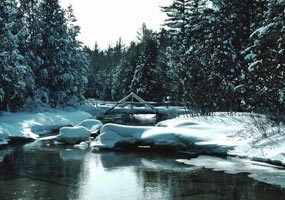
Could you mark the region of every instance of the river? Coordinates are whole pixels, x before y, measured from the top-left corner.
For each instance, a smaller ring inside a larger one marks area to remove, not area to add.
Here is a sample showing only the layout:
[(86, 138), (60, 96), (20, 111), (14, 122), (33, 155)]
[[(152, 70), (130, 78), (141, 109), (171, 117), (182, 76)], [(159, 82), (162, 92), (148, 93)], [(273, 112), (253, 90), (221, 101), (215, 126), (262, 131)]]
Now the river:
[(197, 200), (280, 200), (285, 198), (285, 189), (253, 180), (243, 173), (234, 175), (191, 166), (176, 162), (176, 159), (184, 159), (184, 155), (156, 152), (117, 152), (99, 151), (89, 148), (84, 150), (76, 149), (72, 146), (58, 145), (42, 145), (38, 143), (30, 143), (32, 144), (13, 146), (0, 150), (1, 159), (0, 162), (0, 199), (7, 200), (15, 199), (32, 200), (48, 199), (61, 200), (69, 199), (88, 200), (159, 200), (182, 200), (186, 199)]

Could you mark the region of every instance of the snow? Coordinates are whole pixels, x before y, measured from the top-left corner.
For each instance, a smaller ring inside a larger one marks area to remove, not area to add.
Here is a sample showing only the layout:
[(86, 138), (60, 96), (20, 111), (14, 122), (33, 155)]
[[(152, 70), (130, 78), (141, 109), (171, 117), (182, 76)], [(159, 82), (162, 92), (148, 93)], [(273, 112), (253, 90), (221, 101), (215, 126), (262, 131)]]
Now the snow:
[(66, 125), (71, 125), (73, 126), (86, 119), (93, 117), (88, 113), (83, 111), (71, 110), (50, 110), (50, 111), (35, 113), (20, 113), (0, 112), (0, 143), (4, 144), (7, 143), (8, 138), (17, 136), (18, 137), (38, 138), (39, 135), (47, 133)]
[[(164, 148), (186, 152), (193, 151), (197, 153), (221, 153), (230, 156), (226, 159), (201, 156), (197, 159), (179, 160), (177, 161), (191, 165), (224, 171), (227, 173), (235, 173), (246, 172), (254, 179), (284, 186), (284, 172), (275, 166), (255, 161), (260, 161), (267, 162), (272, 164), (285, 165), (285, 127), (273, 127), (269, 124), (267, 128), (267, 133), (268, 137), (263, 137), (264, 133), (257, 129), (255, 125), (254, 117), (263, 122), (267, 123), (266, 119), (261, 115), (256, 115), (249, 113), (215, 113), (211, 116), (200, 116), (190, 117), (182, 116), (172, 119), (163, 121), (154, 126), (132, 126), (113, 124), (107, 124), (103, 125), (99, 120), (89, 118), (93, 117), (88, 112), (100, 113), (110, 107), (105, 105), (97, 105), (96, 108), (87, 106), (81, 107), (85, 111), (73, 110), (50, 110), (45, 112), (33, 113), (16, 113), (0, 112), (0, 144), (7, 144), (9, 138), (14, 136), (38, 138), (41, 135), (60, 128), (59, 135), (49, 137), (44, 140), (54, 140), (69, 143), (77, 143), (74, 148), (86, 149), (89, 145), (89, 141), (91, 133), (96, 132), (100, 129), (100, 133), (98, 137), (92, 141), (90, 146), (95, 147), (100, 149), (104, 148), (111, 149), (121, 148), (129, 145), (138, 147), (141, 146)], [(244, 157), (250, 160), (237, 158), (235, 157)], [(278, 173), (278, 178), (271, 178), (277, 176)], [(99, 111), (94, 112), (97, 108)]]
[[(279, 164), (285, 165), (285, 139), (284, 134), (274, 134), (277, 129), (267, 130), (273, 136), (266, 138), (262, 138), (262, 134), (254, 126), (253, 114), (236, 114), (230, 115), (226, 113), (218, 113), (213, 116), (200, 116), (187, 118), (183, 117), (168, 120), (158, 123), (157, 126), (129, 126), (113, 124), (106, 124), (102, 127), (100, 135), (91, 143), (91, 146), (101, 148), (119, 148), (126, 144), (133, 145), (147, 145), (155, 147), (162, 147), (173, 148), (179, 150), (190, 150), (198, 148), (207, 152), (227, 154), (233, 156), (241, 156), (264, 161), (279, 161)], [(254, 116), (261, 118), (264, 116)]]
[(81, 126), (86, 128), (91, 133), (95, 132), (99, 130), (100, 130), (103, 125), (101, 121), (100, 120), (92, 119), (88, 119), (84, 120), (75, 126)]
[(226, 173), (232, 174), (243, 173), (247, 173), (249, 177), (259, 181), (268, 183), (281, 186), (281, 187), (285, 188), (285, 172), (284, 168), (264, 163), (253, 161), (246, 159), (242, 159), (234, 157), (221, 158), (217, 157), (209, 156), (199, 156), (198, 158), (190, 159), (191, 160), (183, 159), (179, 159), (176, 161), (189, 165), (199, 167), (203, 167), (217, 171), (222, 171)]
[(261, 64), (262, 64), (262, 60), (259, 60), (255, 61), (248, 66), (248, 68), (249, 72), (253, 72), (258, 65)]
[(185, 118), (178, 118), (164, 121), (154, 126), (147, 126), (141, 127), (120, 125), (114, 124), (105, 124), (101, 130), (101, 133), (91, 145), (92, 147), (107, 148), (115, 148), (123, 144), (137, 144), (135, 143), (146, 144), (153, 146), (169, 146), (169, 148), (173, 148), (183, 149), (191, 147), (192, 145), (203, 146), (217, 152), (226, 150), (225, 146), (231, 148), (241, 141), (228, 137), (229, 135), (238, 133), (241, 130), (245, 129), (246, 123), (242, 123), (245, 119), (249, 120), (249, 116), (233, 116), (227, 117), (224, 115), (213, 117), (209, 116), (205, 117)]
[(246, 140), (249, 142), (246, 142), (235, 147), (235, 149), (228, 152), (229, 155), (235, 155), (242, 156), (254, 159), (263, 160), (269, 160), (273, 162), (277, 161), (285, 165), (285, 139), (284, 135), (280, 134), (276, 134), (276, 135), (266, 138), (258, 139), (256, 142), (256, 139), (250, 138)]
[(259, 28), (253, 32), (250, 36), (251, 39), (254, 35), (257, 35), (259, 38), (264, 36), (264, 35), (268, 33), (268, 31), (269, 31), (277, 25), (276, 23), (272, 23), (268, 24)]
[(59, 134), (56, 139), (57, 141), (66, 143), (70, 144), (74, 144), (79, 143), (83, 141), (87, 141), (90, 140), (90, 135), (91, 135), (90, 131), (86, 128), (82, 126), (76, 126), (74, 127), (64, 127), (60, 128), (59, 133)]

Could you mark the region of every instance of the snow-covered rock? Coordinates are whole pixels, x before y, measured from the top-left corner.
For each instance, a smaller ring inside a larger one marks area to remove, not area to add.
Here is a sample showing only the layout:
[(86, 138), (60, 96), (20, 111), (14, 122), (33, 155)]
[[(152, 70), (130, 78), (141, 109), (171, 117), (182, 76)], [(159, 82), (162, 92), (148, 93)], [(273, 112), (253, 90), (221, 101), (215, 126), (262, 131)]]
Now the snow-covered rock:
[(100, 135), (96, 138), (94, 142), (91, 143), (91, 146), (102, 148), (114, 148), (118, 143), (123, 142), (133, 143), (138, 142), (143, 132), (149, 129), (150, 129), (150, 127), (144, 126), (138, 126), (140, 127), (132, 126), (127, 126), (115, 124), (105, 124), (102, 128), (100, 132)]
[(184, 148), (202, 147), (208, 150), (220, 152), (230, 149), (237, 145), (239, 141), (227, 136), (233, 135), (244, 129), (248, 122), (248, 116), (230, 116), (222, 113), (217, 116), (209, 116), (186, 118), (177, 118), (169, 120), (166, 120), (157, 124), (157, 126), (127, 126), (115, 124), (107, 124), (102, 127), (101, 133), (91, 145), (100, 148), (115, 148), (123, 144), (135, 144), (139, 145), (144, 144), (148, 144), (152, 146), (162, 146), (172, 148), (179, 148), (186, 149)]
[(71, 144), (79, 143), (83, 141), (87, 141), (90, 140), (90, 135), (91, 135), (90, 131), (86, 128), (82, 126), (76, 126), (74, 127), (63, 127), (59, 130), (59, 134), (56, 139), (57, 141), (66, 143)]
[(88, 148), (89, 144), (86, 143), (86, 141), (90, 141), (90, 137), (92, 133), (97, 132), (102, 126), (103, 125), (101, 121), (94, 119), (86, 119), (72, 127), (68, 126), (61, 127), (59, 130), (59, 135), (43, 137), (44, 138), (40, 138), (36, 141), (40, 141), (46, 143), (58, 142), (70, 144), (79, 144), (74, 147), (79, 148)]
[(96, 131), (100, 130), (103, 125), (101, 121), (100, 120), (92, 119), (88, 119), (84, 120), (75, 126), (81, 126), (86, 128), (87, 129), (92, 133), (96, 132)]
[[(197, 128), (196, 123), (193, 123), (196, 127), (192, 128), (177, 127), (140, 126), (129, 126), (114, 124), (107, 124), (102, 127), (100, 135), (91, 144), (91, 146), (101, 148), (116, 148), (121, 147), (125, 145), (132, 145), (137, 146), (148, 145), (152, 147), (160, 147), (172, 149), (184, 149), (196, 147), (204, 147), (208, 150), (210, 149), (218, 152), (226, 150), (224, 145), (217, 144), (223, 139), (225, 140), (225, 135), (216, 130), (211, 127), (207, 129), (203, 128)], [(229, 147), (232, 148), (233, 144)], [(187, 123), (187, 127), (190, 123)], [(218, 138), (220, 139), (218, 142)]]

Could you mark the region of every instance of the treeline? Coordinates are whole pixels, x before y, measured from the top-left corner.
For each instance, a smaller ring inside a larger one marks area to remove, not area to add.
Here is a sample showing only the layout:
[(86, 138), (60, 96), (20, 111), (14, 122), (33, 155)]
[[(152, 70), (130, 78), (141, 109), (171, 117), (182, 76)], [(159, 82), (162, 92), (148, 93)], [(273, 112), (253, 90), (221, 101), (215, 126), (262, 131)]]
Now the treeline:
[(157, 32), (153, 31), (144, 24), (138, 32), (137, 40), (126, 46), (119, 39), (116, 45), (110, 47), (105, 50), (100, 50), (96, 44), (92, 49), (83, 46), (77, 39), (80, 29), (76, 24), (76, 20), (71, 7), (62, 10), (58, 0), (1, 0), (0, 5), (0, 110), (16, 111), (20, 109), (32, 109), (44, 106), (56, 107), (60, 106), (75, 105), (87, 98), (95, 98), (103, 100), (118, 100), (133, 91), (146, 100), (162, 102), (168, 95), (171, 101), (188, 106), (193, 112), (202, 113), (209, 113), (215, 111), (253, 111), (281, 113), (285, 111), (285, 83), (284, 79), (285, 65), (285, 12), (285, 0), (173, 0), (172, 4), (160, 9), (168, 15), (163, 28)]
[(61, 8), (58, 0), (1, 0), (0, 3), (0, 110), (16, 111), (20, 109), (27, 109), (29, 110), (44, 106), (54, 107), (59, 106), (74, 105), (84, 99), (83, 95), (88, 81), (86, 76), (89, 62), (87, 55), (83, 50), (82, 45), (76, 38), (79, 33), (79, 27), (75, 25), (76, 20), (71, 7), (65, 10)]
[(100, 50), (97, 45), (92, 49), (86, 49), (90, 57), (90, 72), (88, 76), (89, 83), (87, 96), (100, 99), (117, 100), (132, 92), (136, 93), (147, 100), (162, 101), (166, 96), (170, 96), (171, 100), (182, 103), (188, 107), (194, 112), (203, 113), (209, 113), (215, 111), (238, 111), (281, 112), (285, 111), (285, 90), (284, 86), (285, 58), (285, 0), (279, 0), (174, 0), (170, 6), (161, 8), (168, 16), (163, 29), (157, 33), (143, 25), (138, 32), (138, 39), (125, 48), (120, 39), (116, 45), (105, 50)]

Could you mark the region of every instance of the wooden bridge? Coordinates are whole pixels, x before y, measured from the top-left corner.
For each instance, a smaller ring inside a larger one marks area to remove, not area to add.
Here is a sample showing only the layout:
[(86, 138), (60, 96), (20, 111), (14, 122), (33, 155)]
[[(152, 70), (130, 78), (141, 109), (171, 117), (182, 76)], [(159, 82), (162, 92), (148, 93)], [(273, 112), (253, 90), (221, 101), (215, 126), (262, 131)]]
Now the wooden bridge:
[(123, 98), (119, 101), (113, 106), (104, 113), (105, 115), (110, 114), (155, 114), (161, 114), (158, 109), (154, 108), (151, 104), (157, 104), (154, 102), (148, 102), (144, 100), (140, 97), (134, 93), (133, 92)]

